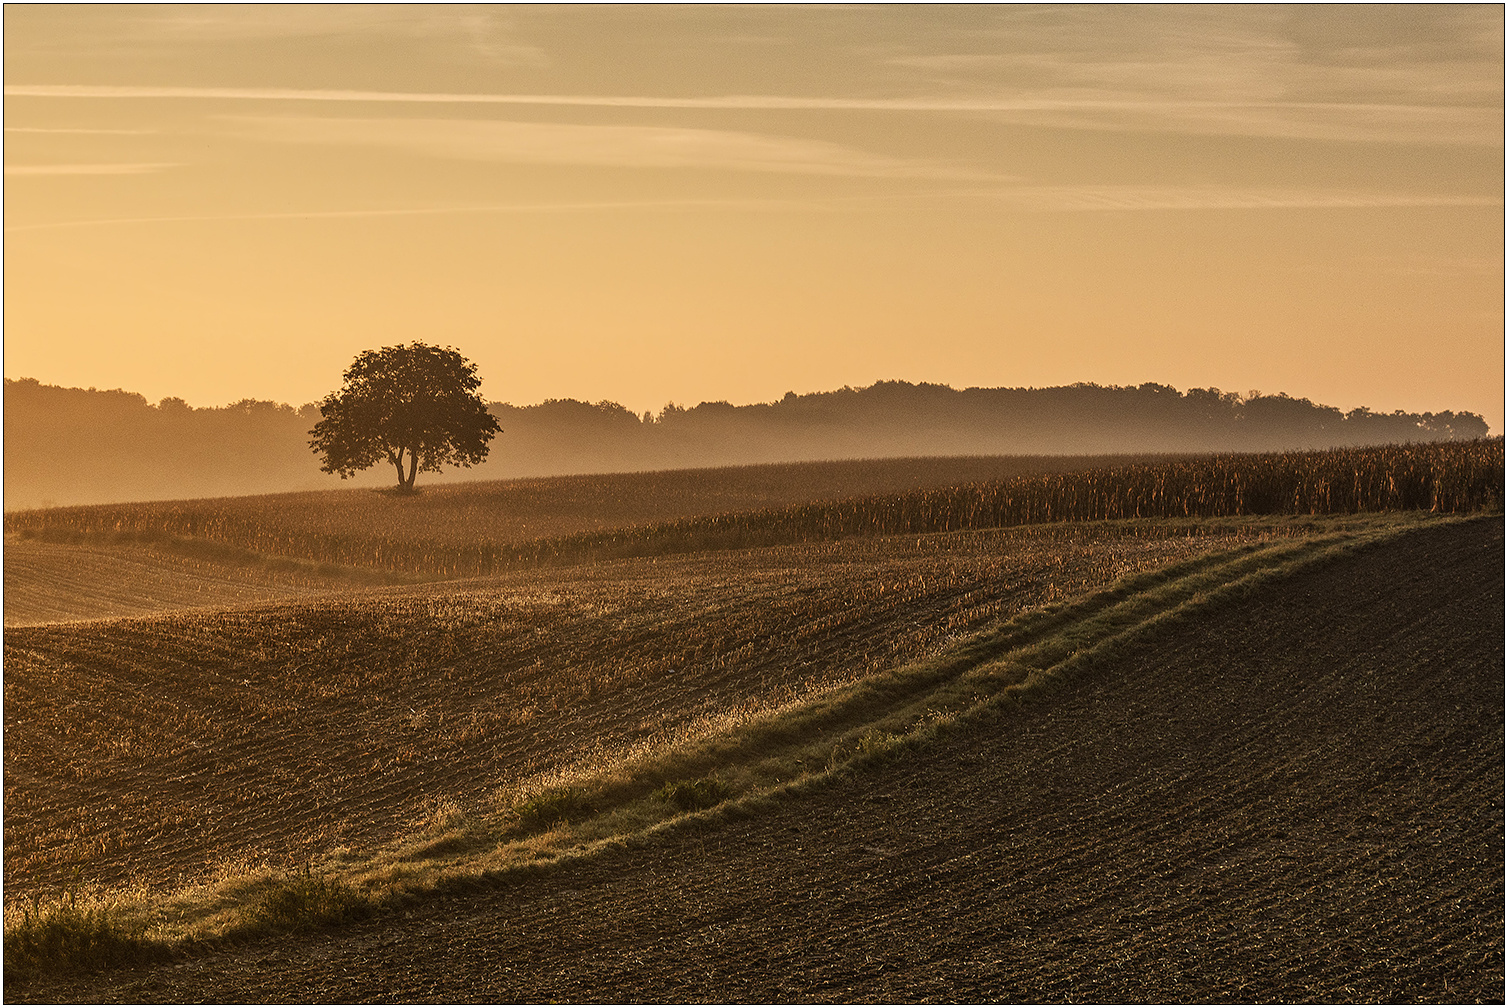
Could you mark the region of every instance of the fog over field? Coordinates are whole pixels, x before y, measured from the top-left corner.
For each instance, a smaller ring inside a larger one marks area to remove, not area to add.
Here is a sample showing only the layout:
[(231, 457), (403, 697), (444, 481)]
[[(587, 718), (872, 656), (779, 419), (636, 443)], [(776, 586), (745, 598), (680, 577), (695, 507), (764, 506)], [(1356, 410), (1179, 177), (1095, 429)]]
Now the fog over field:
[[(844, 459), (1021, 455), (1044, 456), (1283, 450), (1413, 441), (1466, 440), (1487, 434), (1486, 421), (1466, 411), (1414, 414), (1356, 409), (1349, 412), (1280, 395), (1222, 393), (1215, 389), (1176, 390), (1168, 386), (990, 389), (884, 382), (866, 388), (786, 397), (771, 403), (740, 406), (713, 401), (637, 416), (617, 403), (556, 400), (532, 406), (490, 405), (503, 430), (485, 463), (471, 469), (451, 468), (426, 480), (452, 481)], [(6, 509), (119, 501), (201, 497), (347, 486), (381, 486), (391, 481), (387, 466), (357, 475), (353, 484), (322, 473), (308, 446), (310, 428), (320, 419), (319, 408), (250, 400), (220, 408), (195, 409), (173, 397), (154, 405), (132, 392), (69, 389), (6, 379)]]

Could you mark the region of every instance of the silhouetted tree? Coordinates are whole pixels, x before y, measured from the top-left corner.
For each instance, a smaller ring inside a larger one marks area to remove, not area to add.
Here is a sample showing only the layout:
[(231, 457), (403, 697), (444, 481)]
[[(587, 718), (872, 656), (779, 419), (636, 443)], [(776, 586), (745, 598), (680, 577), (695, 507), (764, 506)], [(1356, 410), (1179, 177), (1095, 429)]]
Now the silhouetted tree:
[(397, 469), (399, 491), (412, 490), (417, 472), (438, 472), (443, 464), (476, 465), (486, 458), (490, 441), (501, 429), (475, 391), (480, 385), (475, 366), (454, 349), (414, 343), (362, 352), (344, 374), (344, 386), (320, 402), (322, 418), (310, 432), (310, 447), (324, 458), (323, 470), (346, 478), (385, 459)]

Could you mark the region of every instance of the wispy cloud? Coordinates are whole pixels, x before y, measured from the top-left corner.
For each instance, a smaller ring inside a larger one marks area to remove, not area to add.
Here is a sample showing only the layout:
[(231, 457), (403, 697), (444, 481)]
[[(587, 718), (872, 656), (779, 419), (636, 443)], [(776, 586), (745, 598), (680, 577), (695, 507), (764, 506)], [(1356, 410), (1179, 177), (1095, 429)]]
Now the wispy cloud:
[(688, 199), (684, 200), (643, 200), (497, 204), (458, 206), (296, 211), (230, 214), (122, 217), (43, 222), (5, 226), (5, 233), (122, 225), (186, 223), (326, 220), (489, 214), (542, 214), (592, 212), (682, 210), (765, 210), (805, 204), (778, 200), (725, 200)]
[(647, 168), (689, 168), (886, 178), (920, 178), (966, 180), (1000, 180), (1002, 176), (930, 161), (889, 157), (823, 141), (741, 132), (675, 127), (563, 124), (482, 120), (360, 119), (296, 117), (228, 117), (238, 135), (277, 142), (390, 147), (436, 157), (518, 163)]
[(104, 175), (130, 175), (154, 173), (181, 166), (177, 163), (97, 163), (93, 164), (60, 164), (4, 165), (4, 174), (8, 176), (48, 176), (69, 175), (73, 176)]
[(1042, 107), (1000, 111), (1036, 124), (1070, 128), (1152, 130), (1191, 133), (1426, 143), (1501, 143), (1503, 81), (1501, 8), (1478, 5), (1427, 8), (1423, 5), (1296, 5), (1066, 5), (1047, 9), (1029, 5), (993, 7), (981, 25), (910, 41), (888, 56), (886, 64), (910, 73), (911, 87), (955, 94), (1009, 94)]
[(1025, 186), (973, 194), (1003, 207), (1035, 211), (1115, 211), (1264, 209), (1371, 209), (1411, 207), (1502, 206), (1502, 199), (1493, 197), (1440, 196), (1399, 193), (1290, 189), (1260, 189), (1208, 186), (1144, 186), (1082, 185), (1074, 186)]
[(131, 19), (128, 38), (193, 43), (323, 37), (384, 36), (402, 39), (458, 40), (470, 53), (495, 63), (541, 67), (549, 62), (541, 49), (513, 39), (505, 12), (476, 6), (385, 4), (227, 4), (155, 8)]
[(1484, 108), (1333, 103), (1196, 103), (1157, 101), (1112, 103), (1084, 102), (1045, 103), (1003, 110), (990, 116), (998, 121), (1059, 128), (1342, 141), (1496, 146), (1502, 144), (1502, 111)]
[(1184, 107), (1205, 108), (1289, 107), (1366, 107), (1355, 103), (1312, 103), (1271, 101), (1173, 100), (1166, 97), (1066, 96), (1003, 95), (999, 96), (885, 98), (808, 97), (771, 95), (668, 96), (458, 93), (323, 89), (40, 84), (6, 84), (3, 94), (13, 97), (112, 99), (174, 99), (465, 104), (498, 104), (624, 108), (760, 110), (836, 110), (990, 112), (1093, 108), (1103, 109)]
[[(868, 98), (802, 97), (767, 95), (738, 95), (695, 97), (659, 96), (408, 92), (365, 90), (224, 87), (37, 84), (6, 84), (3, 93), (9, 97), (112, 99), (173, 99), (460, 104), (496, 104), (622, 108), (766, 110), (988, 111), (1045, 107), (1041, 100), (981, 98)], [(1064, 105), (1072, 102), (1052, 101), (1046, 105)]]
[(1502, 142), (1502, 112), (1500, 106), (1411, 104), (1352, 101), (1304, 101), (1259, 99), (1195, 100), (1123, 89), (1070, 88), (1042, 94), (1022, 93), (960, 97), (858, 98), (737, 95), (703, 97), (399, 92), (368, 90), (12, 84), (3, 89), (7, 97), (98, 99), (184, 99), (218, 101), (256, 101), (469, 104), (619, 108), (725, 110), (788, 110), (958, 113), (990, 114), (998, 119), (1070, 129), (1133, 130), (1345, 140), (1492, 145)]
[(19, 127), (5, 126), (4, 133), (41, 134), (116, 135), (146, 135), (156, 133), (156, 130), (138, 129), (92, 128), (32, 127)]
[[(581, 201), (424, 207), (289, 211), (231, 214), (177, 215), (99, 218), (6, 225), (6, 233), (117, 226), (193, 223), (349, 220), (490, 214), (517, 215), (607, 212), (711, 211), (761, 212), (795, 209), (832, 212), (884, 212), (885, 207), (919, 201), (965, 202), (981, 209), (1032, 212), (1256, 210), (1457, 206), (1501, 206), (1501, 199), (1461, 197), (1435, 197), (1400, 194), (1290, 190), (1229, 189), (1213, 187), (1083, 186), (1021, 186), (1002, 189), (962, 189), (801, 199), (710, 199)], [(1480, 269), (1501, 269), (1501, 262), (1483, 260)]]

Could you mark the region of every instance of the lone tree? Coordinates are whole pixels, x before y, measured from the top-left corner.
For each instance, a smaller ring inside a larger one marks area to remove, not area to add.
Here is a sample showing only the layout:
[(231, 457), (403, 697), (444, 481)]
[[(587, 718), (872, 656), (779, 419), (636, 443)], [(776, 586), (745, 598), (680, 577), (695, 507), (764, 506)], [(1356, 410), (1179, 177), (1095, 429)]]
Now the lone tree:
[(322, 418), (311, 431), (310, 448), (323, 457), (322, 471), (338, 474), (344, 479), (385, 459), (397, 470), (399, 491), (412, 491), (417, 472), (438, 472), (443, 464), (476, 465), (486, 458), (489, 442), (501, 429), (475, 391), (480, 385), (475, 366), (455, 350), (416, 342), (362, 352), (344, 374), (344, 386), (320, 402)]

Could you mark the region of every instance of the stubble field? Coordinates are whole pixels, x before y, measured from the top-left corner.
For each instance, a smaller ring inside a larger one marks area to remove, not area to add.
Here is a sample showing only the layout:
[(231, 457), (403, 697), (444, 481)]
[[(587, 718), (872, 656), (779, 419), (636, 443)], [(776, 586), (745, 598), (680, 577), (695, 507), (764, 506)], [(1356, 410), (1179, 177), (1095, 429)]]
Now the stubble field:
[(332, 569), (326, 573), (291, 564), (279, 570), (263, 563), (253, 565), (210, 561), (159, 550), (142, 550), (102, 544), (66, 545), (8, 535), (4, 544), (5, 625), (9, 627), (72, 621), (117, 618), (196, 609), (209, 610), (251, 603), (293, 599), (351, 590), (351, 579)]
[(1134, 537), (1107, 526), (1061, 536), (985, 531), (630, 561), (185, 615), (11, 629), (7, 634), (7, 895), (12, 899), (42, 892), (55, 895), (71, 882), (167, 884), (195, 880), (226, 860), (297, 862), (336, 848), (388, 842), (445, 803), (485, 807), (491, 794), (530, 777), (706, 730), (912, 660), (1003, 617), (1187, 557), (1259, 537), (1261, 532)]

